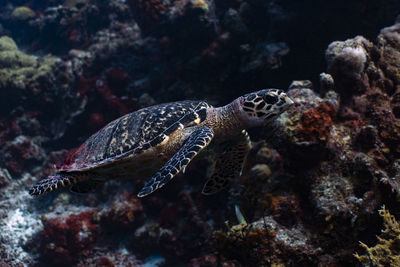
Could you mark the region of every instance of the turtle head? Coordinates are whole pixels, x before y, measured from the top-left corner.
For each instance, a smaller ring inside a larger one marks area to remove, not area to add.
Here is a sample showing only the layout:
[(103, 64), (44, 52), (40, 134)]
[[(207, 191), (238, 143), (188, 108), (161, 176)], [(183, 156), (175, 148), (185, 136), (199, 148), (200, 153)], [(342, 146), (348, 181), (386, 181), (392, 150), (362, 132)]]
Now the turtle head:
[(294, 103), (282, 90), (274, 89), (265, 89), (259, 91), (247, 94), (242, 97), (240, 103), (240, 109), (241, 117), (251, 126), (258, 126), (264, 125), (273, 120), (279, 115), (290, 107)]

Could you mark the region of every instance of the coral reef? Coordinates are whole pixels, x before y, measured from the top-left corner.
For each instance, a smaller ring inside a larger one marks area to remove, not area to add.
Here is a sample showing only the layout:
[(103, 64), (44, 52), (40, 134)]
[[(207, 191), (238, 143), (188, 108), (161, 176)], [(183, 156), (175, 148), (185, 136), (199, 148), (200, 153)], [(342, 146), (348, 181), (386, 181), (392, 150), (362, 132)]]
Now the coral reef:
[[(262, 260), (246, 255), (241, 257), (239, 251), (233, 252), (230, 246), (240, 247), (241, 242), (231, 238), (232, 230), (219, 235), (222, 246), (217, 249), (229, 258), (237, 260), (245, 265), (249, 258), (256, 260), (255, 265), (265, 262), (289, 264), (291, 258), (302, 259), (309, 264), (358, 264), (351, 255), (358, 249), (356, 240), (370, 240), (378, 229), (373, 226), (378, 220), (374, 214), (381, 203), (395, 207), (399, 197), (397, 149), (399, 140), (398, 136), (399, 122), (394, 112), (398, 82), (393, 73), (393, 69), (398, 69), (398, 61), (392, 58), (400, 49), (397, 41), (400, 23), (382, 30), (375, 44), (360, 36), (343, 42), (337, 41), (328, 46), (326, 53), (329, 74), (321, 75), (321, 87), (325, 88), (324, 97), (317, 95), (312, 89), (312, 83), (308, 81), (294, 81), (287, 92), (297, 104), (277, 121), (277, 128), (273, 140), (265, 138), (283, 159), (283, 167), (262, 157), (252, 159), (253, 166), (244, 181), (245, 188), (240, 192), (246, 210), (252, 210), (249, 215), (260, 219), (266, 230), (290, 236), (298, 236), (300, 242), (293, 241), (286, 243), (283, 255), (276, 246), (280, 242), (277, 237), (270, 239), (263, 236), (262, 240), (268, 241), (268, 248), (274, 251), (274, 255), (260, 253), (265, 247), (260, 244), (246, 246), (250, 251), (262, 256)], [(328, 246), (342, 247), (334, 253), (326, 250)], [(259, 146), (254, 153), (261, 154), (264, 146)], [(300, 246), (293, 251), (289, 248), (296, 243)], [(243, 247), (240, 251), (246, 253)]]

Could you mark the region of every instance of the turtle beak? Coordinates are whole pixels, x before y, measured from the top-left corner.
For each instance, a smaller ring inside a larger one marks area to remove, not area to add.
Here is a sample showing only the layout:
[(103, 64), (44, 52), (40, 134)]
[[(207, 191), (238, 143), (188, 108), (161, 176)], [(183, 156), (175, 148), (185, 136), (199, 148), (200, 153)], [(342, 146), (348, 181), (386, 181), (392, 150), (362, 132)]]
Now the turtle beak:
[(289, 109), (294, 103), (294, 102), (290, 97), (285, 94), (284, 96), (283, 94), (283, 97), (285, 101), (285, 103), (282, 107), (282, 112), (283, 112)]
[(288, 106), (290, 106), (294, 104), (294, 102), (291, 98), (286, 95), (286, 98)]

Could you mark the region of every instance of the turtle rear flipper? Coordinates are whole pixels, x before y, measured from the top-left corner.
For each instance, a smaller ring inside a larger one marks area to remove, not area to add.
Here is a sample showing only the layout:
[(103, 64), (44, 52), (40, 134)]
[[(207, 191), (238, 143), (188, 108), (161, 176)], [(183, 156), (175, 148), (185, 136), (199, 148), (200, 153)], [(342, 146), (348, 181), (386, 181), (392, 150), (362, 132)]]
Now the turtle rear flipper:
[(214, 194), (218, 192), (223, 189), (231, 183), (238, 177), (241, 176), (243, 166), (249, 150), (250, 150), (251, 146), (250, 138), (245, 130), (243, 130), (242, 133), (227, 143), (222, 151), (218, 156), (216, 163), (214, 172), (210, 178), (206, 182), (202, 191), (203, 194), (208, 195)]
[(59, 174), (51, 175), (41, 180), (37, 183), (29, 190), (29, 194), (32, 195), (41, 195), (52, 191), (60, 188), (74, 184), (87, 179), (88, 175), (84, 173), (57, 173)]
[(165, 185), (169, 181), (177, 174), (186, 167), (193, 158), (210, 143), (213, 137), (213, 132), (211, 128), (205, 127), (201, 127), (193, 132), (188, 138), (184, 145), (181, 148), (154, 176), (146, 183), (139, 193), (137, 197), (143, 197), (151, 193)]

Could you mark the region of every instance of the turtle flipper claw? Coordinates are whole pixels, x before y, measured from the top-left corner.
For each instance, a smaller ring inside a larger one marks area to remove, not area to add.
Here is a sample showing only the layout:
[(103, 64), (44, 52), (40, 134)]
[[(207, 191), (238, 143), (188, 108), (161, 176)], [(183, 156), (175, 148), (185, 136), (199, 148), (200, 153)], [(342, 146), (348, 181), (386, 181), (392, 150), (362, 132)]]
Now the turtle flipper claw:
[(73, 182), (70, 178), (70, 177), (60, 174), (55, 174), (57, 175), (51, 175), (41, 180), (37, 183), (29, 190), (29, 194), (32, 195), (41, 195), (52, 191), (58, 188), (60, 188), (69, 185)]
[(63, 187), (78, 183), (79, 182), (87, 180), (90, 175), (90, 173), (83, 173), (77, 172), (79, 173), (60, 173), (53, 175), (51, 175), (41, 180), (37, 183), (29, 190), (29, 194), (32, 195), (42, 195), (44, 194)]

